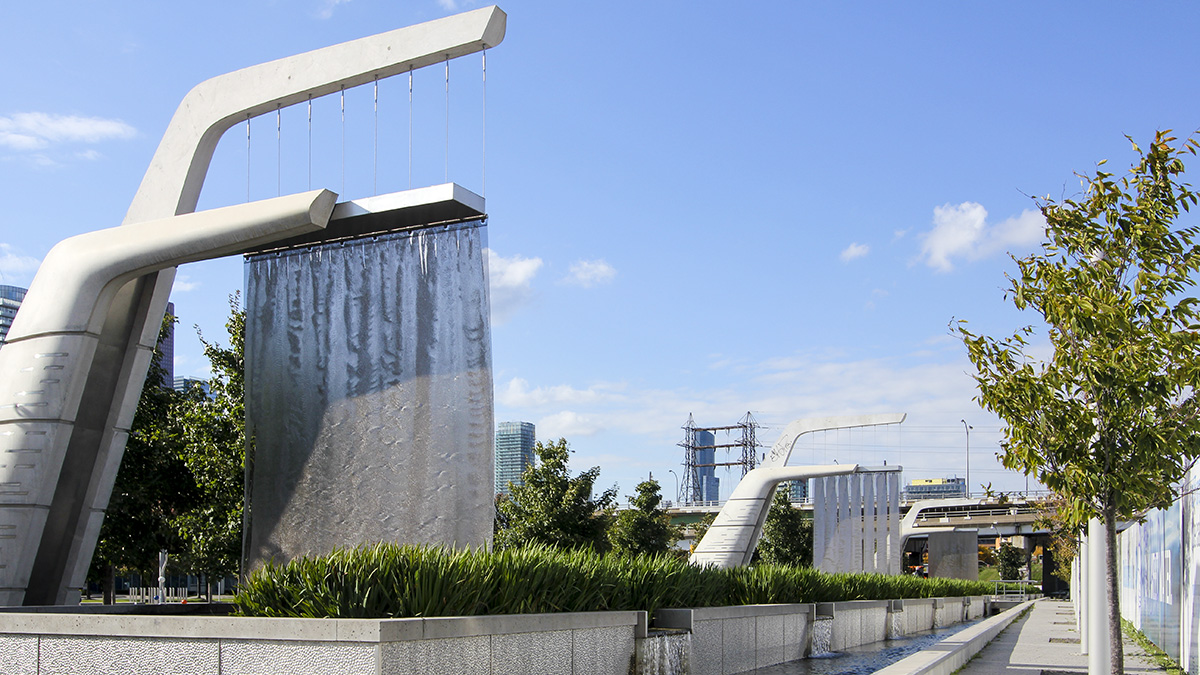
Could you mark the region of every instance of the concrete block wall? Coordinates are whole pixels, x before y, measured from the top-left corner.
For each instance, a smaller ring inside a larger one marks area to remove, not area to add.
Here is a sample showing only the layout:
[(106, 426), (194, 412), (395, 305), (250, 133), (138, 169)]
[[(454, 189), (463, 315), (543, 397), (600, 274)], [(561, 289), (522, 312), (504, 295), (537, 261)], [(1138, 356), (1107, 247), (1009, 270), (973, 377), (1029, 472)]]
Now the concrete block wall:
[(780, 604), (684, 609), (662, 609), (655, 611), (655, 627), (691, 630), (692, 636), (689, 662), (692, 675), (720, 675), (724, 673), (736, 673), (799, 659), (807, 655), (810, 625), (815, 617), (815, 604)]
[[(301, 619), (73, 614), (0, 613), (0, 672), (28, 674), (72, 673), (165, 675), (334, 672), (350, 675), (396, 675), (423, 672), (517, 675), (529, 674), (594, 675), (629, 672), (638, 641), (647, 635), (645, 612), (594, 612), (589, 613), (398, 619)], [(695, 675), (736, 673), (804, 658), (810, 651), (812, 625), (819, 615), (832, 618), (832, 649), (836, 651), (911, 633), (984, 615), (984, 597), (802, 604), (763, 605), (657, 610), (654, 626), (691, 631), (683, 660)]]
[(598, 675), (629, 670), (637, 636), (645, 634), (645, 612), (598, 612), (590, 613), (406, 619), (270, 619), (226, 617), (119, 616), (0, 613), (0, 653), (4, 654), (4, 673), (52, 674), (56, 673), (221, 675), (334, 672), (349, 675), (384, 675), (417, 672), (524, 674)]
[(879, 641), (887, 639), (889, 620), (889, 601), (853, 601), (834, 603), (821, 603), (817, 605), (817, 615), (832, 616), (833, 620), (831, 646), (832, 651), (841, 651), (846, 648)]

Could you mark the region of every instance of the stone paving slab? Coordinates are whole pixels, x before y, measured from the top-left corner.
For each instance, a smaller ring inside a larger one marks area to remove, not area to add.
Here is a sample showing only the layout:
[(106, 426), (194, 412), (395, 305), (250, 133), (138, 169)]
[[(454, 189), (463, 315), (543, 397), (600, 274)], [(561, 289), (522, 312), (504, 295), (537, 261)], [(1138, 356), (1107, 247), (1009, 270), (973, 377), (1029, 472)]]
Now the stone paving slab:
[[(1080, 653), (1079, 634), (1075, 621), (1063, 619), (1073, 615), (1071, 603), (1043, 599), (1034, 603), (1029, 613), (1009, 626), (960, 671), (958, 675), (1072, 675), (1076, 673), (1087, 673), (1087, 656)], [(1123, 642), (1125, 670), (1128, 675), (1161, 673), (1165, 671), (1157, 666), (1138, 645), (1126, 638)]]

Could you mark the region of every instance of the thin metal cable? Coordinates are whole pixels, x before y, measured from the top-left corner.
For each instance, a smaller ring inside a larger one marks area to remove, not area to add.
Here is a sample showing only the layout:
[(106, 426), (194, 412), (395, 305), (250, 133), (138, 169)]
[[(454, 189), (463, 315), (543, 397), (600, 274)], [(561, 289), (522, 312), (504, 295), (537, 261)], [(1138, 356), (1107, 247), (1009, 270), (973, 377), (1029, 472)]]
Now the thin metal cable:
[(486, 200), (486, 113), (487, 109), (486, 64), (486, 47), (482, 51), (482, 119), (481, 166), (481, 194)]
[(251, 162), (251, 143), (250, 120), (250, 115), (247, 113), (246, 124), (247, 156), (246, 185), (246, 202), (250, 202), (250, 184)]
[(378, 194), (378, 147), (379, 137), (378, 120), (379, 104), (378, 106), (379, 97), (378, 76), (375, 76), (374, 85), (374, 152), (373, 167), (374, 177), (373, 194)]
[(277, 103), (277, 196), (281, 196), (281, 174), (282, 170), (281, 153), (281, 109)]
[(444, 169), (445, 173), (444, 178), (444, 182), (448, 182), (449, 143), (450, 129), (450, 80), (449, 57), (447, 57), (445, 63), (446, 110), (445, 127), (445, 134)]
[(308, 190), (312, 190), (312, 98), (309, 94), (307, 104), (308, 126)]
[(412, 189), (412, 167), (413, 145), (413, 73), (410, 67), (409, 78), (409, 109), (408, 132), (408, 188)]
[(341, 194), (345, 196), (346, 154), (345, 125), (345, 104), (344, 85), (340, 91), (341, 109), (341, 122), (342, 126), (341, 131), (341, 168), (342, 172), (341, 181)]

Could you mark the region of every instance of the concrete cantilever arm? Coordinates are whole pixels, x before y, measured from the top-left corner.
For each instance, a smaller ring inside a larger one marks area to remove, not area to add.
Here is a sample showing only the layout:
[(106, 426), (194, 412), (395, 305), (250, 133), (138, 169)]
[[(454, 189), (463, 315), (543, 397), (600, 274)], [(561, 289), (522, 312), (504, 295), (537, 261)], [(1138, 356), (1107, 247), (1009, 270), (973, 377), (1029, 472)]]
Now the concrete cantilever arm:
[[(132, 279), (174, 265), (241, 252), (260, 244), (326, 227), (337, 196), (325, 189), (313, 192), (87, 233), (60, 242), (45, 259), (25, 299), (32, 312), (21, 312), (14, 324), (23, 334), (0, 350), (0, 371), (11, 375), (0, 382), (0, 401), (14, 401), (0, 407), (0, 451), (9, 459), (0, 464), (0, 528), (11, 531), (16, 546), (0, 546), (0, 604), (18, 604), (29, 599), (39, 604), (62, 604), (67, 601), (65, 578), (86, 567), (92, 548), (82, 546), (77, 533), (97, 532), (117, 468), (105, 465), (97, 472), (97, 450), (73, 435), (96, 411), (79, 411), (79, 401), (94, 383), (76, 375), (89, 361), (106, 361), (119, 353), (103, 341), (102, 326), (87, 323), (96, 308), (109, 304), (116, 293)], [(29, 335), (29, 325), (63, 325), (67, 330)], [(141, 383), (125, 396), (136, 402)], [(125, 431), (118, 426), (115, 435), (123, 444)], [(63, 287), (76, 290), (72, 295), (58, 292)]]
[(209, 79), (193, 88), (183, 99), (156, 152), (126, 216), (125, 223), (165, 217), (194, 210), (213, 153), (222, 134), (236, 123), (303, 101), (493, 47), (504, 39), (507, 15), (497, 7), (492, 6), (413, 26), (407, 27), (254, 66)]
[[(63, 240), (49, 252), (25, 298), (23, 310), (13, 324), (14, 341), (50, 332), (101, 333), (105, 316), (93, 310), (108, 306), (115, 295), (126, 283), (145, 274), (185, 263), (231, 255), (286, 237), (314, 231), (326, 227), (337, 196), (326, 189), (278, 198), (89, 232)], [(61, 288), (79, 289), (75, 294), (62, 295)]]
[(858, 465), (835, 465), (818, 466), (762, 467), (751, 470), (741, 480), (696, 548), (690, 559), (693, 564), (714, 566), (723, 568), (748, 565), (758, 543), (775, 488), (780, 482), (827, 476), (851, 474), (858, 470)]
[(765, 467), (781, 467), (786, 464), (798, 439), (805, 434), (817, 431), (897, 424), (903, 423), (906, 418), (905, 413), (889, 413), (857, 416), (845, 416), (818, 418), (808, 418), (796, 420), (788, 424), (783, 433), (773, 446), (761, 465)]

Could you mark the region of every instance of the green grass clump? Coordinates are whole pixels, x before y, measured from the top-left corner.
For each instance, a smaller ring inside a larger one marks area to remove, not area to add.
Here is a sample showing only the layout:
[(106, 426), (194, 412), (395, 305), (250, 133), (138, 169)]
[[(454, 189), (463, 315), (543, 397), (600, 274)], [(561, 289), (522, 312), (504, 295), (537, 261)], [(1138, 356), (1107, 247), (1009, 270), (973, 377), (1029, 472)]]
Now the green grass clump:
[(601, 555), (585, 550), (569, 551), (543, 546), (501, 550), (449, 550), (438, 547), (381, 543), (337, 550), (326, 556), (298, 559), (283, 565), (269, 564), (248, 576), (235, 600), (242, 615), (271, 617), (344, 618), (417, 617), (624, 610), (654, 611), (666, 607), (689, 607), (979, 595), (991, 592), (992, 584), (954, 580), (868, 574), (826, 574), (811, 568), (768, 565), (721, 570), (694, 566), (677, 557)]

